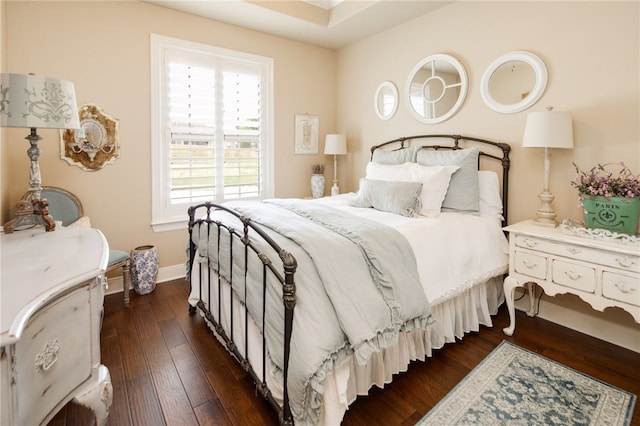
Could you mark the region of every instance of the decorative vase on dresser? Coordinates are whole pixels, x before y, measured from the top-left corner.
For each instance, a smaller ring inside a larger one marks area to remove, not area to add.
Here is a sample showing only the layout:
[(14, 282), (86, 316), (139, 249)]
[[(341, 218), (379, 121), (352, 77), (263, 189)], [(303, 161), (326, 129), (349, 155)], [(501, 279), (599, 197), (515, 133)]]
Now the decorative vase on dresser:
[(588, 228), (601, 229), (605, 229), (614, 232), (620, 232), (631, 235), (636, 235), (638, 227), (639, 214), (640, 208), (640, 197), (611, 197), (597, 196), (581, 194), (580, 197), (584, 207), (584, 218), (585, 224)]
[(100, 363), (100, 334), (105, 282), (104, 274), (108, 259), (108, 246), (104, 235), (96, 229), (58, 227), (54, 232), (47, 232), (42, 228), (28, 230), (2, 235), (1, 272), (0, 396), (0, 425), (32, 425), (45, 424), (66, 404), (72, 400), (90, 409), (94, 413), (98, 426), (106, 423), (113, 393), (109, 370)]

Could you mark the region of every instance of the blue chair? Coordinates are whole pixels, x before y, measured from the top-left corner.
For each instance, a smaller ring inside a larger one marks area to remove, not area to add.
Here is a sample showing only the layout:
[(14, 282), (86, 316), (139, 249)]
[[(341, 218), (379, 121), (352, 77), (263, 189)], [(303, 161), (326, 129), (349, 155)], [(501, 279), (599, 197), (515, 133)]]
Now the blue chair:
[[(91, 227), (89, 219), (84, 213), (82, 204), (78, 198), (70, 192), (60, 188), (47, 186), (42, 188), (41, 199), (46, 199), (49, 203), (48, 210), (54, 221), (61, 221), (63, 226), (68, 226), (72, 227), (76, 226)], [(130, 254), (125, 251), (109, 248), (109, 257), (107, 269), (107, 273), (118, 268), (122, 268), (124, 301), (124, 306), (128, 306), (130, 301), (129, 292), (131, 284), (130, 261)], [(28, 192), (23, 199), (29, 196)]]

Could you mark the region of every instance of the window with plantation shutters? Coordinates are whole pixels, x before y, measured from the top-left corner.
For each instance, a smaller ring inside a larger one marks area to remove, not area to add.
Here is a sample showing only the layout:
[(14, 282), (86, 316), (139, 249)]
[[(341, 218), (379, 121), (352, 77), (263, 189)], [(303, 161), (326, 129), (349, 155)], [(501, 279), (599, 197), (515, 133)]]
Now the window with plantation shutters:
[(167, 224), (184, 221), (188, 206), (208, 201), (221, 202), (237, 199), (258, 199), (272, 196), (272, 146), (270, 105), (272, 63), (272, 59), (152, 35), (152, 62), (156, 72), (152, 106), (155, 110), (152, 137), (153, 167), (153, 229), (167, 228)]

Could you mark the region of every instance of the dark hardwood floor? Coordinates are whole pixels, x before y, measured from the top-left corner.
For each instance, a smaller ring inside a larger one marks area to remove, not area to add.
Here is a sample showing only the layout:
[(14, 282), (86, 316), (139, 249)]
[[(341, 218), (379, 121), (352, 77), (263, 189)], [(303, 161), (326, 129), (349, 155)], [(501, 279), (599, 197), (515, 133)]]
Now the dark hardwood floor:
[[(187, 308), (188, 285), (183, 279), (159, 284), (153, 293), (142, 296), (133, 294), (129, 308), (123, 308), (121, 294), (107, 296), (101, 339), (102, 362), (109, 368), (114, 388), (114, 399), (108, 421), (110, 426), (143, 425), (277, 425), (277, 417), (265, 401), (256, 395), (250, 379), (214, 338), (199, 315), (189, 315)], [(508, 325), (508, 316), (504, 305), (494, 320), (494, 328), (483, 327), (480, 332), (467, 335), (462, 341), (439, 350), (426, 362), (413, 362), (407, 373), (400, 374), (383, 390), (374, 387), (368, 396), (358, 398), (346, 414), (343, 425), (413, 425), (504, 339), (640, 396), (640, 354), (607, 343), (538, 318), (531, 318), (518, 311), (516, 332), (513, 337), (504, 336), (502, 328)], [(54, 426), (90, 424), (87, 413), (69, 403), (49, 424)], [(632, 425), (640, 425), (640, 404), (636, 403)]]

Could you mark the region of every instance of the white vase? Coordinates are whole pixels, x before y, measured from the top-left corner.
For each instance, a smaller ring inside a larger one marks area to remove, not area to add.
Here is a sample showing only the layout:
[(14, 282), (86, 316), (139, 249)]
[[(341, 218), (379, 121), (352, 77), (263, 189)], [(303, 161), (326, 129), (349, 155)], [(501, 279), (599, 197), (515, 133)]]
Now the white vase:
[(311, 175), (311, 190), (313, 198), (320, 198), (324, 196), (325, 188), (325, 179), (324, 175), (316, 174)]
[(150, 245), (136, 247), (131, 253), (131, 274), (135, 292), (140, 295), (151, 293), (155, 289), (158, 270), (159, 257), (157, 247)]

